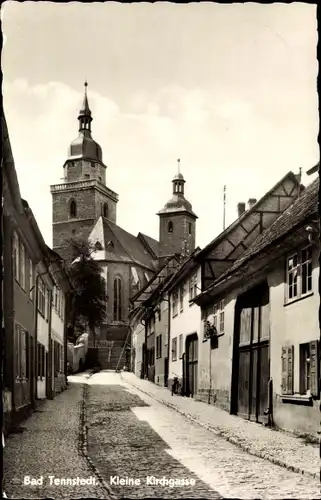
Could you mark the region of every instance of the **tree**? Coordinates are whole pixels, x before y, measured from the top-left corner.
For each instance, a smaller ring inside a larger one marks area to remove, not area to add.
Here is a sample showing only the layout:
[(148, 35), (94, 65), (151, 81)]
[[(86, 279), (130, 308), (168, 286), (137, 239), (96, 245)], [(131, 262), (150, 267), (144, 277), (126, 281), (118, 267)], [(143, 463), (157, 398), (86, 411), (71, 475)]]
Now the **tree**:
[(73, 238), (68, 241), (71, 250), (72, 260), (68, 267), (69, 275), (74, 288), (74, 292), (71, 299), (69, 322), (69, 338), (75, 341), (77, 337), (76, 330), (77, 326), (80, 335), (85, 323), (87, 324), (95, 345), (96, 338), (95, 333), (96, 328), (105, 320), (107, 296), (106, 291), (106, 283), (102, 275), (102, 268), (99, 262), (95, 261), (92, 256), (96, 251), (100, 249), (99, 244), (94, 245), (86, 240)]

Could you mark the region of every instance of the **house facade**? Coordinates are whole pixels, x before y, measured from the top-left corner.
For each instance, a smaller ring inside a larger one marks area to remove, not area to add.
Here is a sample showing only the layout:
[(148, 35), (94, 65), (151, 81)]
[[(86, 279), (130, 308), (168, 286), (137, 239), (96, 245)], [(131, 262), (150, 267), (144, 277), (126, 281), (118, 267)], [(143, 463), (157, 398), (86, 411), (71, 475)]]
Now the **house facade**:
[(3, 264), (4, 268), (3, 283), (3, 337), (4, 360), (3, 383), (4, 415), (5, 431), (18, 416), (29, 410), (35, 404), (37, 391), (35, 369), (35, 326), (36, 310), (35, 299), (36, 295), (34, 287), (35, 283), (36, 267), (39, 257), (40, 250), (35, 240), (26, 214), (21, 196), (5, 118), (1, 116), (2, 132), (3, 156), (2, 163), (3, 185), (3, 209), (2, 220), (3, 242)]
[(200, 249), (196, 249), (190, 257), (185, 260), (170, 281), (166, 288), (168, 294), (170, 307), (170, 341), (169, 364), (169, 376), (168, 387), (172, 386), (173, 378), (177, 376), (182, 388), (184, 395), (196, 395), (198, 386), (198, 357), (201, 317), (201, 309), (192, 301), (197, 295), (201, 289), (201, 266), (195, 261), (195, 257)]
[[(319, 327), (317, 315), (318, 306), (319, 244), (317, 240), (318, 228), (318, 180), (306, 188), (280, 216), (255, 241), (232, 266), (205, 291), (195, 299), (202, 309), (203, 318), (202, 373), (203, 397), (207, 395), (208, 401), (244, 418), (293, 431), (316, 434), (319, 424), (320, 382)], [(209, 324), (215, 334), (206, 340)], [(225, 325), (218, 324), (218, 312)], [(222, 306), (223, 301), (225, 317), (221, 316)]]
[(132, 333), (132, 356), (135, 373), (142, 378), (146, 378), (151, 381), (166, 387), (168, 381), (169, 353), (169, 324), (170, 320), (169, 311), (170, 311), (168, 295), (165, 290), (166, 285), (176, 270), (179, 265), (179, 258), (174, 256), (167, 259), (167, 261), (140, 292), (135, 295), (132, 300), (132, 310), (130, 314), (130, 318)]
[(5, 118), (1, 116), (3, 152), (2, 168), (3, 178), (3, 212), (2, 216), (3, 254), (4, 273), (3, 278), (3, 303), (2, 340), (4, 355), (3, 384), (4, 415), (5, 433), (35, 407), (37, 399), (46, 397), (49, 389), (48, 382), (51, 375), (46, 358), (49, 344), (51, 317), (51, 291), (53, 284), (48, 251), (28, 203), (21, 196)]

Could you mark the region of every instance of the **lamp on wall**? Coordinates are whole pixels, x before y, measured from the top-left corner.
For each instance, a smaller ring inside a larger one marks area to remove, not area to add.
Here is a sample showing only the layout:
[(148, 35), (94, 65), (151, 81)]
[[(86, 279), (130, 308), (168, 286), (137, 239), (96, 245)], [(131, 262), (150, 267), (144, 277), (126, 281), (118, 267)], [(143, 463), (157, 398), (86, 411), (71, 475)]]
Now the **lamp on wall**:
[(308, 234), (308, 239), (310, 244), (314, 245), (318, 245), (319, 243), (319, 237), (318, 239), (319, 232), (318, 225), (318, 221), (311, 221), (305, 228)]

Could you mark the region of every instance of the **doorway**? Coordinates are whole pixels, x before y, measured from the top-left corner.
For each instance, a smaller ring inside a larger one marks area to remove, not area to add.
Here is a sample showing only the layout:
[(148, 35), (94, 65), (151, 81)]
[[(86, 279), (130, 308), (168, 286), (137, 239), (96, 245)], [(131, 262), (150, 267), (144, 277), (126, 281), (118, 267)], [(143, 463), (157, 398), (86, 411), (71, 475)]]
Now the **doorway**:
[(238, 298), (235, 313), (234, 357), (232, 383), (232, 412), (246, 419), (261, 423), (267, 423), (268, 391), (268, 385), (270, 374), (269, 343), (270, 339), (269, 298), (269, 288), (265, 282)]
[(197, 389), (198, 379), (197, 375), (198, 369), (198, 337), (196, 333), (191, 335), (187, 336), (186, 341), (186, 382), (185, 380), (186, 388), (186, 395), (194, 397), (197, 393)]

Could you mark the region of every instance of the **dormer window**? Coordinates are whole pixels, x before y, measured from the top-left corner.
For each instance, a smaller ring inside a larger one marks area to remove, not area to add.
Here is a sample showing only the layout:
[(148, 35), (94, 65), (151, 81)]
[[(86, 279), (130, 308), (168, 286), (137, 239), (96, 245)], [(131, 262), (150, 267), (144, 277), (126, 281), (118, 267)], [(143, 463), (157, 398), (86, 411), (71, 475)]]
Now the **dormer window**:
[(173, 223), (174, 222), (170, 221), (168, 223), (168, 233), (172, 233), (173, 231)]

